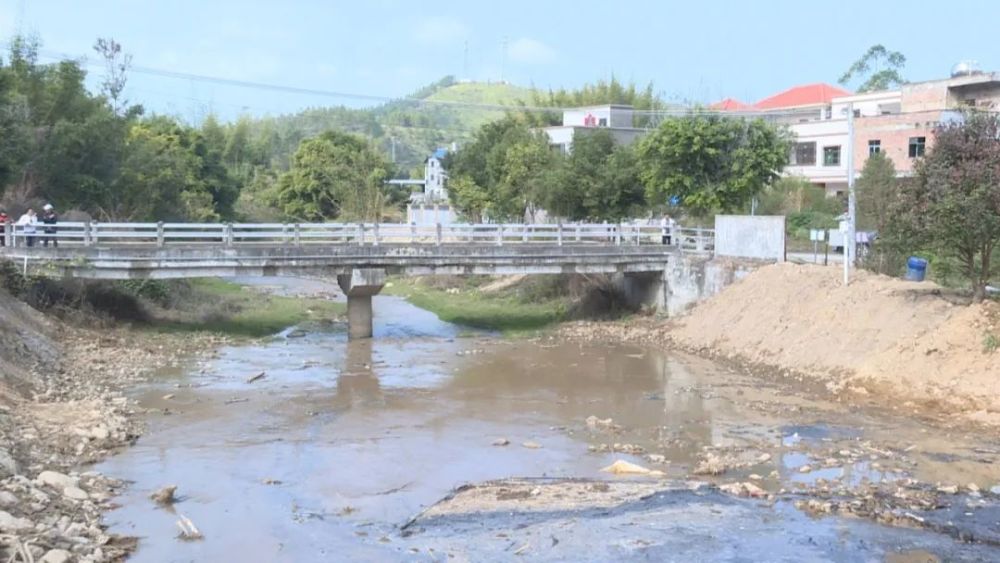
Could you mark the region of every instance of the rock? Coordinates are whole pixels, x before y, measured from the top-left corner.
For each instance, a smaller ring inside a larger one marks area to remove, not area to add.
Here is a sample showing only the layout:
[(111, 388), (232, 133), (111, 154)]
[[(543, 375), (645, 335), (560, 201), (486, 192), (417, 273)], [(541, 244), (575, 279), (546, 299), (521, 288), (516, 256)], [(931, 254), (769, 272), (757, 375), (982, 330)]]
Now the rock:
[(656, 463), (661, 464), (666, 462), (666, 458), (664, 455), (656, 454), (647, 454), (646, 459), (651, 463)]
[(16, 532), (34, 529), (34, 523), (25, 518), (17, 518), (5, 511), (0, 511), (0, 531)]
[(771, 460), (771, 455), (767, 453), (764, 453), (757, 457), (757, 462), (760, 463), (765, 463)]
[(498, 438), (492, 442), (493, 447), (494, 446), (506, 446), (510, 444), (509, 440), (505, 438)]
[(175, 492), (178, 486), (174, 485), (166, 486), (151, 494), (150, 498), (160, 505), (166, 505), (164, 506), (172, 505), (175, 501)]
[(19, 472), (18, 465), (11, 455), (8, 450), (4, 448), (0, 448), (0, 478), (5, 478), (9, 476), (18, 474)]
[(744, 496), (754, 498), (761, 498), (767, 496), (767, 492), (753, 483), (747, 482), (742, 482), (740, 483), (731, 483), (722, 485), (718, 488), (726, 493), (738, 496)]
[(980, 490), (979, 486), (974, 483), (970, 483), (967, 485), (967, 489), (971, 492), (976, 493), (980, 491)]
[(90, 434), (94, 439), (101, 440), (106, 440), (110, 436), (110, 432), (108, 428), (103, 425), (101, 425), (91, 430)]
[(801, 473), (808, 473), (812, 471), (812, 469), (810, 465), (803, 465), (797, 470)]
[(63, 488), (63, 495), (68, 498), (80, 501), (89, 499), (89, 495), (80, 488), (73, 486)]
[(301, 338), (307, 336), (307, 331), (300, 329), (296, 329), (291, 331), (287, 334), (287, 338)]
[(7, 491), (0, 491), (0, 507), (5, 508), (17, 505), (19, 501), (17, 497), (14, 494)]
[(42, 471), (36, 478), (36, 482), (42, 485), (46, 485), (54, 487), (61, 490), (67, 487), (75, 487), (77, 484), (77, 479), (61, 473), (53, 471)]
[(937, 491), (946, 494), (957, 494), (959, 489), (957, 485), (949, 485), (945, 486), (941, 486), (937, 487)]
[(171, 394), (173, 393), (165, 395), (161, 398), (164, 400), (170, 400), (174, 398), (175, 396), (175, 394)]
[(526, 441), (522, 443), (523, 448), (534, 449), (538, 449), (542, 447), (539, 443), (531, 441)]
[(590, 416), (586, 418), (586, 424), (589, 430), (606, 429), (610, 428), (613, 424), (613, 418), (601, 419), (593, 415)]
[(62, 549), (51, 549), (41, 559), (38, 563), (68, 563), (72, 556), (70, 552)]
[(662, 476), (664, 472), (654, 471), (636, 464), (622, 460), (618, 460), (609, 466), (602, 468), (600, 471), (608, 473), (617, 474), (646, 475), (653, 475)]
[(266, 376), (266, 372), (262, 371), (249, 377), (246, 381), (247, 384), (252, 383), (261, 379), (265, 377)]
[(996, 485), (992, 487), (991, 487), (989, 491), (991, 494), (1000, 496), (1000, 485)]
[(756, 474), (750, 474), (748, 477), (750, 480), (759, 481), (763, 479), (764, 478), (760, 475)]

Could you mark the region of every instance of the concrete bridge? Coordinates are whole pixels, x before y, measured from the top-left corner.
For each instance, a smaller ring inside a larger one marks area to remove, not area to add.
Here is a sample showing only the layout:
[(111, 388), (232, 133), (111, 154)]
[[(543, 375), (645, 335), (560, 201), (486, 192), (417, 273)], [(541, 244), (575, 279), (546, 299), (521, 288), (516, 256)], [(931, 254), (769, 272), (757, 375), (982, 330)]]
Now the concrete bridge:
[(423, 226), (396, 224), (209, 224), (167, 223), (58, 223), (55, 232), (28, 231), (22, 226), (6, 225), (1, 256), (54, 275), (92, 279), (158, 279), (242, 276), (299, 276), (336, 277), (347, 298), (350, 338), (370, 337), (372, 330), (372, 297), (382, 289), (387, 275), (559, 274), (566, 273), (618, 274), (637, 280), (661, 280), (668, 263), (680, 256), (706, 256), (712, 251), (713, 231), (627, 224), (494, 224), (484, 225), (462, 224)]

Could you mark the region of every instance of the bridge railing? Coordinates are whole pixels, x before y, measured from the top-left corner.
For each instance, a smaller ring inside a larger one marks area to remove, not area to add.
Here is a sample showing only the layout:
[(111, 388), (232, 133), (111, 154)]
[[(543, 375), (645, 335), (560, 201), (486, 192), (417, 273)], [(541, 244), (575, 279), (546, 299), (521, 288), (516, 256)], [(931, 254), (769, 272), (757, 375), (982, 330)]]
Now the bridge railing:
[(546, 244), (655, 245), (676, 247), (683, 252), (708, 253), (714, 249), (714, 233), (712, 229), (688, 228), (624, 223), (486, 224), (450, 224), (420, 225), (400, 223), (196, 223), (60, 222), (54, 225), (37, 224), (33, 227), (8, 223), (3, 226), (3, 241), (7, 247), (29, 247), (53, 242), (61, 246), (145, 246), (198, 245), (221, 246), (258, 245), (311, 245), (350, 244), (357, 245), (404, 244), (440, 245), (445, 244), (503, 245), (520, 244)]

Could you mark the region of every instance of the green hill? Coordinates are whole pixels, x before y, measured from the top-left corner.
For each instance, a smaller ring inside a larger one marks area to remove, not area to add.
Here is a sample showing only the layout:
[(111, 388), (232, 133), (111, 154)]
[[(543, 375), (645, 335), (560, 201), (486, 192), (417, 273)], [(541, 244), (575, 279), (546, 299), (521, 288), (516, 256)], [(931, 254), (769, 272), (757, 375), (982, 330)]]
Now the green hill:
[[(502, 83), (457, 83), (452, 76), (445, 78), (415, 92), (405, 99), (390, 102), (368, 109), (353, 109), (342, 107), (311, 108), (294, 114), (253, 120), (250, 125), (251, 135), (268, 140), (274, 165), (283, 169), (301, 141), (331, 129), (346, 131), (366, 136), (389, 154), (395, 152), (396, 162), (401, 170), (406, 171), (418, 166), (434, 149), (468, 140), (480, 125), (503, 116), (505, 110), (463, 106), (462, 104), (516, 107), (520, 104), (530, 103), (533, 89)], [(437, 102), (452, 102), (455, 104), (419, 103), (415, 99)]]

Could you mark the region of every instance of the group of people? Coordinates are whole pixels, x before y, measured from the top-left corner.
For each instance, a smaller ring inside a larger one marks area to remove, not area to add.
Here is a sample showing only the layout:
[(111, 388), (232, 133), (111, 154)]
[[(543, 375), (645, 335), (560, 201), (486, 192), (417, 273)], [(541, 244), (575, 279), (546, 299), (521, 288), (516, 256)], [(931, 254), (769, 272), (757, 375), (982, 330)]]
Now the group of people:
[[(58, 247), (58, 241), (56, 237), (58, 216), (51, 204), (44, 204), (43, 209), (43, 214), (40, 220), (34, 210), (30, 208), (12, 225), (21, 228), (13, 232), (22, 233), (29, 248), (34, 246), (39, 222), (43, 225), (42, 230), (43, 235), (42, 240), (43, 246), (48, 247), (51, 241), (53, 247)], [(6, 230), (10, 224), (10, 219), (5, 210), (0, 209), (0, 246), (6, 245), (7, 234)]]

